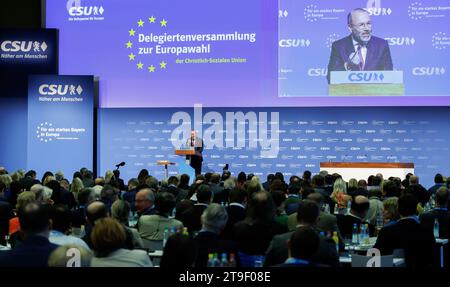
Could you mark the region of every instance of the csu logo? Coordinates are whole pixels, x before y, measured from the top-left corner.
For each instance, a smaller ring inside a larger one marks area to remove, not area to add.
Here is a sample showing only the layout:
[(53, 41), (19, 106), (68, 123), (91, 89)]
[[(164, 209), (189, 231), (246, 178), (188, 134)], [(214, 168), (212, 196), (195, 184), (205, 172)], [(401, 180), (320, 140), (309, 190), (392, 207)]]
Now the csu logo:
[(391, 15), (392, 11), (392, 9), (390, 8), (383, 8), (379, 7), (381, 8), (368, 8), (364, 9), (368, 12), (369, 15), (374, 16), (387, 16)]
[(437, 76), (444, 75), (446, 71), (444, 67), (414, 67), (412, 70), (412, 74), (416, 76)]
[(105, 9), (101, 6), (81, 6), (81, 0), (68, 0), (66, 6), (70, 16), (84, 16), (99, 15), (103, 15)]
[(414, 37), (388, 37), (384, 39), (389, 42), (387, 43), (391, 46), (410, 46), (414, 45), (416, 41)]
[(279, 46), (283, 48), (290, 48), (295, 47), (293, 48), (302, 47), (309, 47), (311, 43), (309, 39), (281, 39), (279, 42)]
[(368, 73), (356, 72), (354, 73), (350, 73), (348, 77), (349, 81), (354, 82), (382, 82), (384, 78), (384, 77), (383, 73), (374, 72)]
[(313, 77), (327, 76), (327, 69), (325, 68), (309, 68), (307, 72), (308, 76)]
[(45, 52), (48, 46), (45, 42), (31, 41), (16, 41), (4, 40), (0, 45), (1, 50), (4, 52), (31, 52), (29, 51), (38, 52)]
[(48, 95), (52, 96), (55, 95), (59, 95), (63, 96), (68, 94), (66, 93), (69, 93), (69, 95), (80, 95), (83, 91), (82, 87), (79, 84), (78, 86), (72, 85), (67, 85), (47, 84), (42, 84), (39, 88), (38, 90), (40, 95)]

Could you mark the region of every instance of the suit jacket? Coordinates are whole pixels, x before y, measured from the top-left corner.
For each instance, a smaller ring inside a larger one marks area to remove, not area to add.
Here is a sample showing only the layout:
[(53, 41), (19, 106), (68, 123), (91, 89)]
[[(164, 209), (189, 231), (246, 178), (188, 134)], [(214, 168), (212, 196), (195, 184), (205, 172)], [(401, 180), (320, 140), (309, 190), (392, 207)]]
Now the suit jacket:
[(342, 236), (345, 238), (352, 238), (353, 228), (354, 224), (358, 224), (357, 225), (359, 229), (361, 224), (366, 224), (366, 222), (369, 226), (369, 233), (371, 237), (373, 237), (375, 232), (375, 226), (371, 224), (360, 219), (356, 217), (349, 215), (338, 214), (337, 216), (336, 214), (338, 227), (340, 231)]
[(393, 254), (394, 249), (403, 249), (405, 253), (405, 262), (407, 267), (424, 267), (433, 265), (434, 253), (436, 250), (436, 243), (432, 232), (419, 224), (415, 219), (411, 218), (400, 219), (397, 223), (383, 227), (380, 231), (374, 248), (378, 248), (382, 255)]
[(275, 221), (271, 222), (259, 223), (255, 223), (251, 224), (245, 220), (239, 222), (234, 225), (234, 239), (238, 244), (239, 251), (245, 253), (249, 255), (263, 255), (266, 251), (273, 237), (273, 236), (287, 232), (287, 227)]
[[(284, 263), (288, 256), (288, 247), (287, 243), (290, 238), (295, 231), (291, 231), (286, 233), (274, 236), (266, 252), (266, 258), (263, 266), (271, 266), (279, 264)], [(339, 266), (339, 257), (336, 248), (335, 243), (332, 239), (320, 236), (319, 248), (315, 256), (311, 261), (317, 264), (323, 264), (331, 266)]]
[[(197, 136), (194, 140), (194, 145), (195, 155), (189, 156), (191, 155), (187, 155), (186, 158), (187, 159), (195, 158), (200, 161), (203, 161), (202, 154), (204, 146), (204, 143), (202, 139), (198, 137)], [(187, 147), (191, 147), (191, 138), (189, 137), (186, 143)]]
[(135, 250), (119, 249), (109, 254), (107, 257), (100, 257), (102, 258), (96, 257), (92, 258), (91, 267), (152, 267), (153, 265), (146, 251), (142, 250)]
[[(339, 232), (336, 216), (322, 212), (320, 212), (319, 216), (319, 220), (317, 224), (317, 229), (320, 231), (328, 232), (328, 231), (332, 232), (336, 231)], [(297, 212), (290, 215), (289, 214), (288, 221), (288, 228), (290, 231), (295, 230), (297, 225), (298, 225), (297, 218)]]
[(42, 236), (28, 236), (23, 243), (19, 245), (15, 248), (9, 251), (4, 251), (0, 252), (0, 267), (48, 267), (48, 259), (52, 251), (54, 251), (58, 246), (52, 243), (50, 243), (48, 239)]
[(234, 236), (233, 231), (234, 233), (234, 225), (238, 222), (244, 220), (246, 216), (246, 209), (240, 206), (236, 205), (230, 205), (226, 208), (228, 216), (228, 220), (226, 225), (225, 228), (222, 233), (222, 237), (228, 239), (232, 239)]
[(431, 211), (423, 213), (419, 217), (421, 225), (426, 228), (429, 232), (433, 232), (435, 219), (438, 219), (439, 225), (439, 237), (442, 238), (450, 238), (450, 214), (448, 210), (440, 209), (435, 209)]
[[(393, 66), (389, 46), (387, 41), (378, 37), (372, 36), (367, 45), (367, 54), (366, 56), (364, 70), (369, 71), (393, 70)], [(332, 49), (328, 66), (328, 73), (327, 77), (329, 83), (330, 80), (330, 71), (346, 71), (344, 64), (349, 61), (349, 57), (355, 50), (353, 43), (352, 36), (350, 35), (346, 37), (336, 41), (332, 45)]]
[(202, 228), (201, 221), (201, 216), (203, 212), (207, 207), (206, 205), (200, 204), (196, 204), (191, 208), (184, 212), (181, 216), (181, 220), (184, 226), (188, 228), (189, 233), (192, 235), (194, 231), (198, 231)]
[(228, 256), (231, 253), (237, 254), (237, 245), (234, 241), (220, 239), (218, 235), (212, 232), (203, 230), (198, 233), (194, 240), (196, 246), (197, 254), (196, 258), (195, 267), (207, 267), (208, 258), (208, 254), (213, 253), (218, 253), (220, 257), (223, 253), (227, 253)]
[(138, 230), (140, 236), (142, 239), (153, 240), (164, 240), (164, 232), (166, 228), (171, 228), (175, 227), (176, 229), (183, 228), (183, 224), (179, 221), (175, 219), (165, 217), (158, 215), (144, 215), (140, 217), (138, 224), (139, 228)]

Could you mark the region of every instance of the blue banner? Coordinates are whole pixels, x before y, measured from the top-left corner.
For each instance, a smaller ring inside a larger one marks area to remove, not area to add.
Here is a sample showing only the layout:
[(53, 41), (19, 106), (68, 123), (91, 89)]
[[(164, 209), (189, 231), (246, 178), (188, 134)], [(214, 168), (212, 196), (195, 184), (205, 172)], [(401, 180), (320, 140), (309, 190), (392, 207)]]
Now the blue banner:
[(48, 170), (53, 172), (60, 170), (64, 172), (66, 176), (70, 178), (72, 173), (82, 167), (92, 169), (93, 157), (93, 116), (94, 106), (93, 95), (94, 91), (93, 76), (69, 76), (47, 75), (34, 75), (29, 77), (28, 94), (28, 148), (27, 157), (28, 161), (27, 168), (36, 170), (40, 175)]
[[(113, 169), (118, 162), (126, 161), (122, 174), (125, 179), (136, 177), (140, 170), (145, 168), (160, 179), (164, 177), (164, 169), (156, 164), (158, 160), (176, 160), (175, 150), (183, 142), (182, 137), (188, 136), (192, 127), (200, 133), (205, 145), (203, 153), (204, 160), (202, 172), (221, 172), (224, 165), (229, 163), (230, 171), (236, 175), (241, 171), (254, 173), (264, 178), (269, 173), (280, 171), (287, 175), (302, 174), (304, 170), (319, 172), (320, 162), (411, 162), (415, 164), (415, 173), (420, 176), (422, 185), (432, 185), (435, 173), (449, 174), (448, 158), (450, 157), (450, 133), (448, 129), (450, 118), (450, 108), (398, 108), (258, 108), (254, 109), (216, 108), (200, 108), (190, 109), (163, 108), (159, 109), (99, 109), (99, 125), (98, 164), (100, 173)], [(177, 174), (177, 167), (170, 167), (169, 175)]]

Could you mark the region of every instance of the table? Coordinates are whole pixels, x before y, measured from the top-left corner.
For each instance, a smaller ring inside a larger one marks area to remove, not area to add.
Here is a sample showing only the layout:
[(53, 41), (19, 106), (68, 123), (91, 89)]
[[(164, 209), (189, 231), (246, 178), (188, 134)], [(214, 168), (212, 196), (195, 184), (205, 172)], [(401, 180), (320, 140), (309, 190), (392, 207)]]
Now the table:
[[(340, 256), (339, 258), (339, 262), (342, 264), (351, 264), (351, 256)], [(404, 258), (394, 258), (393, 261), (394, 267), (398, 267), (403, 265), (405, 262)]]
[(167, 160), (158, 160), (157, 163), (159, 165), (164, 165), (165, 171), (165, 179), (168, 179), (168, 165), (175, 165), (175, 163), (173, 162), (171, 162)]

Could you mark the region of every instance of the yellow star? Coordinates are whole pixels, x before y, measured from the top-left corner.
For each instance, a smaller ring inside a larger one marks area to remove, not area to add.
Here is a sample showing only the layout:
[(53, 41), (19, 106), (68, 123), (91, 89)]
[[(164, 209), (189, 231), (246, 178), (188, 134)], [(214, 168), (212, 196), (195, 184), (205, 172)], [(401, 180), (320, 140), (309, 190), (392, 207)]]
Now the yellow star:
[(152, 15), (149, 19), (150, 23), (155, 23), (156, 18), (153, 16)]
[(129, 56), (129, 60), (134, 60), (135, 59), (135, 55), (132, 53), (127, 56)]
[(155, 71), (155, 67), (152, 65), (148, 67), (149, 72), (154, 72)]
[(138, 23), (138, 27), (143, 27), (144, 22), (140, 19), (137, 23)]
[(168, 63), (165, 63), (164, 61), (160, 63), (160, 67), (161, 69), (165, 69), (166, 68), (166, 64)]
[(132, 48), (132, 42), (128, 41), (126, 44), (127, 48)]
[(166, 27), (167, 21), (163, 19), (164, 20), (160, 21), (161, 25), (161, 27)]
[(135, 34), (135, 30), (132, 29), (127, 32), (129, 32), (129, 36), (134, 36)]
[(138, 70), (139, 69), (142, 69), (143, 67), (143, 63), (141, 62), (140, 61), (137, 65)]

